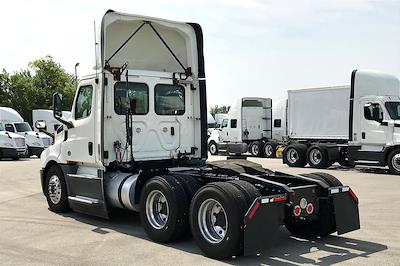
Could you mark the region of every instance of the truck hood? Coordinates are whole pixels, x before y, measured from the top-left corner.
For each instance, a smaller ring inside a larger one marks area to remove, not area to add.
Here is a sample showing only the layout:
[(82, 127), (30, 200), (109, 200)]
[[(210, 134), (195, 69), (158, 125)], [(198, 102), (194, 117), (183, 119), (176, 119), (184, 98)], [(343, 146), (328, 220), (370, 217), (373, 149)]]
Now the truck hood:
[(21, 138), (21, 135), (11, 132), (4, 131), (0, 131), (0, 136), (3, 137), (19, 138)]
[(103, 17), (100, 31), (100, 58), (101, 69), (120, 68), (126, 63), (128, 69), (155, 71), (168, 72), (172, 73), (177, 72), (181, 73), (189, 72), (200, 78), (204, 78), (202, 30), (199, 24), (178, 22), (155, 18), (136, 15), (130, 15), (109, 10)]

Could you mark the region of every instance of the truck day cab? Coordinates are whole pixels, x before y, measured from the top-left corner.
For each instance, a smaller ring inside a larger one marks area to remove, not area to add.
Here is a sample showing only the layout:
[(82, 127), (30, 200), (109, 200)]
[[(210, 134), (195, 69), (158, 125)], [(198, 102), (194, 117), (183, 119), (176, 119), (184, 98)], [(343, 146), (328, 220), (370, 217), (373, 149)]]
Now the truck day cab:
[(112, 207), (127, 209), (139, 212), (143, 227), (151, 239), (158, 242), (171, 242), (183, 237), (190, 229), (196, 243), (206, 255), (215, 258), (226, 258), (235, 255), (260, 253), (269, 244), (273, 243), (281, 225), (285, 225), (294, 235), (309, 238), (328, 235), (334, 232), (345, 233), (359, 228), (358, 200), (350, 188), (332, 176), (324, 174), (292, 175), (270, 171), (245, 160), (227, 160), (207, 163), (207, 113), (202, 30), (198, 24), (177, 22), (108, 11), (102, 19), (97, 59), (98, 65), (97, 74), (80, 79), (72, 109), (72, 115), (69, 121), (62, 120), (62, 96), (55, 93), (53, 101), (55, 117), (64, 124), (53, 144), (41, 154), (41, 182), (50, 210), (56, 212), (75, 211), (107, 218)]
[(16, 160), (17, 160), (21, 157), (25, 156), (27, 152), (27, 148), (25, 144), (25, 138), (17, 134), (5, 131), (5, 129), (4, 125), (0, 122), (0, 159), (3, 158), (10, 158)]
[(231, 107), (226, 117), (222, 121), (221, 126), (212, 132), (208, 141), (209, 152), (213, 155), (217, 155), (220, 150), (223, 150), (229, 153), (241, 154), (244, 153), (249, 152), (254, 156), (260, 156), (264, 154), (264, 146), (272, 137), (272, 100), (268, 98), (245, 97), (238, 100)]
[(325, 168), (336, 162), (345, 165), (389, 166), (390, 172), (394, 174), (400, 174), (400, 141), (399, 137), (400, 101), (400, 83), (398, 77), (378, 72), (366, 70), (354, 70), (351, 77), (351, 86), (298, 90), (288, 91), (288, 105), (287, 109), (288, 125), (288, 136), (289, 142), (284, 151), (283, 161), (290, 166), (303, 167), (308, 163), (312, 168)]
[(25, 122), (18, 112), (11, 108), (4, 107), (0, 107), (1, 118), (0, 122), (2, 122), (6, 131), (14, 133), (24, 137), (25, 138), (25, 142), (27, 146), (28, 151), (26, 155), (28, 156), (35, 155), (39, 157), (41, 153), (45, 148), (49, 147), (52, 143), (52, 138), (42, 133), (34, 132), (29, 124)]

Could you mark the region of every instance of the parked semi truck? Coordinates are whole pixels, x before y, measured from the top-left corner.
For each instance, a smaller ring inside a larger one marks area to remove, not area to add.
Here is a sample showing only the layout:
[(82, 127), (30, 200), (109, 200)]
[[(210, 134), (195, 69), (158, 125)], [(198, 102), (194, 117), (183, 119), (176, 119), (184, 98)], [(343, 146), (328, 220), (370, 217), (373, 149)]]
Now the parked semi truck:
[(28, 151), (27, 156), (35, 155), (39, 157), (42, 151), (46, 148), (51, 145), (53, 139), (45, 134), (33, 131), (30, 125), (26, 122), (24, 120), (19, 113), (15, 110), (11, 108), (5, 107), (0, 107), (0, 122), (3, 123), (5, 130), (22, 136), (25, 138), (25, 142), (27, 146)]
[[(62, 125), (59, 121), (54, 118), (53, 114), (53, 110), (39, 109), (34, 109), (36, 110), (32, 110), (32, 125), (36, 125), (37, 122), (45, 122), (46, 124), (46, 128), (42, 129), (45, 131), (51, 134), (52, 135), (54, 135), (59, 127), (60, 126)], [(71, 116), (71, 113), (67, 111), (63, 111), (62, 114), (62, 119), (66, 120), (68, 121)], [(35, 126), (34, 127), (35, 132), (40, 132)]]
[(345, 165), (389, 166), (390, 172), (394, 174), (400, 174), (400, 141), (398, 137), (400, 124), (396, 121), (400, 120), (400, 90), (399, 79), (394, 76), (378, 72), (366, 70), (354, 70), (351, 76), (351, 86), (295, 90), (288, 91), (288, 105), (287, 109), (288, 121), (288, 137), (289, 141), (284, 151), (283, 161), (289, 166), (302, 167), (308, 163), (313, 168), (327, 168), (335, 162)]
[(143, 227), (151, 239), (158, 242), (169, 242), (181, 239), (190, 229), (196, 243), (205, 254), (213, 258), (226, 258), (234, 255), (259, 253), (275, 241), (281, 225), (285, 225), (293, 235), (309, 238), (328, 235), (334, 232), (345, 233), (359, 228), (358, 199), (351, 189), (332, 176), (320, 173), (305, 175), (290, 175), (263, 169), (260, 165), (243, 160), (226, 160), (207, 163), (207, 112), (202, 30), (199, 24), (177, 22), (161, 19), (119, 13), (109, 10), (102, 19), (98, 48), (97, 73), (80, 79), (73, 104), (71, 120), (62, 120), (62, 96), (56, 93), (53, 98), (54, 115), (63, 125), (63, 130), (58, 133), (55, 143), (41, 154), (41, 184), (50, 210), (56, 212), (75, 211), (107, 218), (112, 207), (121, 208), (139, 212)]
[(231, 153), (240, 154), (249, 152), (254, 156), (260, 156), (264, 154), (264, 147), (265, 143), (272, 138), (272, 100), (268, 98), (246, 97), (237, 100), (231, 107), (226, 118), (223, 119), (220, 127), (216, 129), (215, 134), (211, 133), (208, 143), (209, 151), (212, 155), (216, 155), (221, 150)]
[[(17, 134), (5, 131), (5, 128), (2, 122), (0, 122), (0, 159), (5, 158), (10, 158), (14, 160), (17, 160), (22, 157), (25, 157), (27, 153), (27, 148), (25, 144), (25, 138)], [(2, 114), (0, 111), (0, 119), (1, 121)]]

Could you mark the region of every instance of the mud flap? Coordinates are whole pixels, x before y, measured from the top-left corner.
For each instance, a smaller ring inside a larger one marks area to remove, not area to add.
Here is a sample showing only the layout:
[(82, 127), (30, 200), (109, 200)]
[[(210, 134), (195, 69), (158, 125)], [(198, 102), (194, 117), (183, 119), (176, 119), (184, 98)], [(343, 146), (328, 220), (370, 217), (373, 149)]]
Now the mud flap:
[(287, 199), (287, 195), (283, 194), (281, 195), (265, 196), (256, 198), (245, 215), (244, 220), (244, 255), (251, 255), (260, 253), (267, 248), (275, 244), (280, 232), (279, 228), (283, 223), (285, 208), (285, 202)]
[(347, 186), (337, 187), (329, 188), (329, 197), (331, 197), (333, 201), (335, 215), (336, 225), (336, 229), (339, 235), (342, 234), (359, 229), (360, 229), (359, 211), (358, 204), (358, 200), (356, 196), (352, 190)]

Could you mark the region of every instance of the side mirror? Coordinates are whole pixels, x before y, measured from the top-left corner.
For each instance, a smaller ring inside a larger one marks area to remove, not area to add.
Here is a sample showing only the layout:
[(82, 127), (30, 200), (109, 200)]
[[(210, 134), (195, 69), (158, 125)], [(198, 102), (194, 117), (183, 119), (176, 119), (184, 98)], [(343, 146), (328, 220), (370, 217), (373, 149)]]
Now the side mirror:
[(61, 118), (62, 116), (63, 104), (62, 95), (58, 93), (54, 93), (53, 98), (53, 114), (55, 118)]
[(35, 128), (37, 128), (39, 130), (45, 130), (47, 126), (46, 127), (46, 122), (42, 120), (39, 120), (35, 122)]
[(67, 121), (62, 118), (63, 104), (62, 95), (58, 93), (54, 93), (53, 96), (53, 114), (54, 118), (61, 122), (63, 124), (67, 126), (67, 128), (72, 128), (74, 127), (72, 123)]

